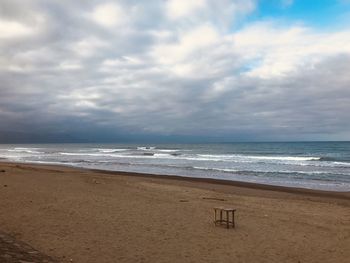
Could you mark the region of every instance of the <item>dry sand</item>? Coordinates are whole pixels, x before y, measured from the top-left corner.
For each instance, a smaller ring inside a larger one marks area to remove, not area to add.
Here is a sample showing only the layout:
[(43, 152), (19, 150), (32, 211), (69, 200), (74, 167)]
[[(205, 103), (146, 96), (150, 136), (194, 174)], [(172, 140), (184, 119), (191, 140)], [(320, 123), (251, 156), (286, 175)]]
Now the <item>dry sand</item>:
[[(0, 163), (0, 183), (0, 230), (13, 236), (61, 262), (101, 263), (106, 262), (293, 262), (349, 262), (350, 254), (350, 193), (332, 193), (255, 185), (201, 180), (182, 180), (178, 178), (164, 179), (159, 176), (144, 176), (121, 173), (110, 173), (54, 166), (44, 166), (6, 163)], [(215, 227), (213, 223), (213, 210), (214, 206), (225, 206), (237, 208), (236, 228), (228, 230), (222, 227)]]

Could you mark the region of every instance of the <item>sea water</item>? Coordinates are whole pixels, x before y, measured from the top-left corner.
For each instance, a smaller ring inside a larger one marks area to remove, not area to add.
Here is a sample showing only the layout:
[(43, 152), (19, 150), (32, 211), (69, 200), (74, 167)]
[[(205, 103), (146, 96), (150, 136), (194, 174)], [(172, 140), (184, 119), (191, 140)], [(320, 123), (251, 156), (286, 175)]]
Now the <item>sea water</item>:
[(96, 169), (145, 173), (151, 174), (174, 175), (193, 177), (210, 178), (285, 186), (336, 191), (350, 191), (350, 142), (301, 142), (279, 143), (228, 143), (186, 144), (70, 144), (0, 145), (0, 157), (5, 161), (67, 165), (71, 166)]

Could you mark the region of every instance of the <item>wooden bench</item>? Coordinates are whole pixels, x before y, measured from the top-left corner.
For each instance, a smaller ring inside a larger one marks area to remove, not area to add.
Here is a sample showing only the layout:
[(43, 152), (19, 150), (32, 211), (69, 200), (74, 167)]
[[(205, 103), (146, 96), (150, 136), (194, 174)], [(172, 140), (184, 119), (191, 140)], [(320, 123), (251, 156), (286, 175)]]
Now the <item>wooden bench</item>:
[(235, 226), (235, 219), (234, 217), (236, 209), (224, 207), (215, 207), (214, 210), (214, 223), (215, 225), (219, 225), (226, 224), (227, 229), (228, 228), (229, 228), (231, 225), (233, 229)]

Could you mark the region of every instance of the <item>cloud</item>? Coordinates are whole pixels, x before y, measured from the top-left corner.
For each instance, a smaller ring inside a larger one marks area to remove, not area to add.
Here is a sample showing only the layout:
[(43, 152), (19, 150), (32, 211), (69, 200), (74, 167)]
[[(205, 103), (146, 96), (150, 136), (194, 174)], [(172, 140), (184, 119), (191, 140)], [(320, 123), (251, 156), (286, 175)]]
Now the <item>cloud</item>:
[(153, 58), (157, 63), (161, 67), (167, 68), (174, 73), (180, 75), (189, 75), (193, 76), (194, 71), (199, 69), (194, 61), (193, 61), (199, 52), (201, 57), (202, 53), (206, 48), (211, 47), (219, 40), (219, 36), (215, 29), (209, 25), (203, 25), (198, 27), (193, 28), (189, 31), (181, 32), (178, 35), (178, 39), (176, 42), (164, 43), (160, 42), (159, 44), (154, 46), (151, 54)]
[(166, 11), (167, 11), (167, 15), (172, 19), (177, 19), (192, 15), (192, 13), (196, 11), (200, 11), (202, 8), (206, 6), (206, 1), (204, 0), (193, 0), (183, 1), (171, 0), (167, 2)]
[(200, 136), (208, 138), (267, 140), (320, 139), (340, 139), (349, 138), (350, 128), (346, 121), (350, 103), (349, 83), (350, 47), (350, 28), (345, 26), (333, 31), (313, 28), (299, 22), (283, 23), (279, 20), (249, 21), (249, 15), (257, 9), (258, 1), (159, 1), (57, 1), (45, 3), (33, 1), (1, 1), (0, 29), (4, 29), (0, 45), (0, 138), (6, 134), (22, 134), (23, 138), (40, 137), (59, 140), (98, 139), (108, 138), (112, 139), (143, 136), (190, 136)]
[(234, 35), (235, 49), (245, 55), (246, 61), (253, 61), (251, 68), (247, 73), (252, 76), (258, 76), (262, 78), (274, 77), (289, 74), (295, 70), (297, 70), (301, 67), (306, 68), (314, 67), (323, 60), (331, 56), (344, 53), (349, 55), (350, 51), (350, 47), (344, 43), (350, 40), (350, 30), (346, 30), (337, 32), (318, 32), (303, 26), (279, 27), (278, 25), (269, 23), (259, 23), (248, 26)]
[(72, 44), (71, 47), (72, 50), (75, 54), (76, 55), (84, 57), (87, 57), (95, 55), (95, 52), (109, 45), (109, 43), (103, 40), (96, 37), (85, 37), (87, 38), (80, 39)]
[(115, 3), (104, 3), (94, 8), (92, 15), (92, 19), (97, 23), (100, 25), (107, 27), (112, 27), (119, 26), (123, 24), (127, 18), (125, 15), (125, 11), (118, 5)]
[(0, 20), (0, 29), (1, 35), (0, 33), (0, 38), (11, 38), (25, 36), (32, 35), (30, 34), (34, 33), (32, 29), (29, 27), (25, 25), (15, 22)]

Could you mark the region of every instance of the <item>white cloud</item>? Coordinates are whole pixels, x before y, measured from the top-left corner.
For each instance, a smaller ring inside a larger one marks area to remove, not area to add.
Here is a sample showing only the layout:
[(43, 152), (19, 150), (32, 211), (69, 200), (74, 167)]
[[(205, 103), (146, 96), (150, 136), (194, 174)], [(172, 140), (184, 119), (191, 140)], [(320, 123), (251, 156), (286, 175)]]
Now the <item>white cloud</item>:
[(30, 27), (30, 26), (19, 23), (20, 22), (12, 21), (0, 20), (0, 39), (5, 39), (30, 36), (35, 33), (35, 28)]
[(215, 82), (202, 94), (201, 99), (206, 102), (210, 101), (214, 101), (218, 99), (219, 97), (224, 95), (224, 94), (233, 90), (239, 81), (235, 76), (228, 76), (221, 80), (222, 79), (220, 79)]
[(254, 77), (268, 78), (284, 76), (301, 68), (311, 68), (316, 64), (330, 56), (341, 54), (350, 54), (350, 46), (345, 44), (350, 42), (350, 31), (334, 32), (320, 32), (301, 26), (281, 27), (273, 23), (258, 23), (242, 30), (233, 35), (234, 45), (234, 50), (242, 54), (243, 62), (250, 66), (250, 70), (246, 71), (248, 75)]
[(222, 30), (229, 30), (232, 25), (232, 23), (245, 16), (256, 8), (256, 0), (221, 0), (217, 1), (203, 0), (171, 0), (166, 2), (166, 15), (171, 22), (176, 23), (176, 28), (186, 28), (197, 25), (208, 23), (214, 24)]
[(172, 19), (178, 19), (189, 16), (193, 13), (200, 10), (206, 6), (206, 1), (204, 0), (186, 0), (182, 1), (176, 0), (170, 0), (167, 2), (166, 11), (168, 16)]
[(76, 61), (64, 61), (59, 64), (59, 68), (63, 70), (78, 70), (82, 68), (82, 64), (80, 62)]
[(71, 44), (71, 48), (74, 53), (82, 57), (88, 57), (92, 56), (97, 52), (102, 49), (109, 46), (108, 42), (98, 38), (90, 36), (82, 39), (78, 41)]
[(114, 27), (123, 25), (126, 21), (127, 18), (125, 14), (125, 10), (120, 6), (115, 3), (107, 3), (99, 5), (93, 10), (92, 15), (92, 19), (97, 23), (102, 26), (107, 27)]
[(178, 37), (178, 41), (169, 43), (160, 43), (155, 46), (151, 54), (154, 60), (161, 65), (169, 69), (175, 73), (181, 75), (187, 75), (192, 73), (196, 68), (196, 62), (193, 57), (197, 54), (200, 54), (200, 56), (207, 56), (206, 52), (208, 51), (207, 48), (211, 47), (218, 41), (220, 41), (220, 37), (215, 28), (210, 25), (203, 25), (195, 28), (193, 28), (189, 31), (181, 32)]

